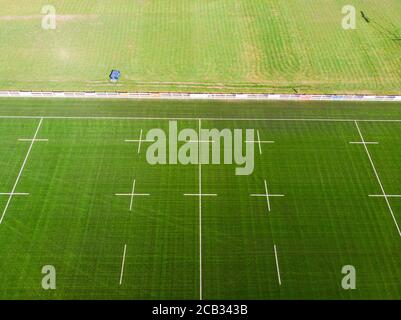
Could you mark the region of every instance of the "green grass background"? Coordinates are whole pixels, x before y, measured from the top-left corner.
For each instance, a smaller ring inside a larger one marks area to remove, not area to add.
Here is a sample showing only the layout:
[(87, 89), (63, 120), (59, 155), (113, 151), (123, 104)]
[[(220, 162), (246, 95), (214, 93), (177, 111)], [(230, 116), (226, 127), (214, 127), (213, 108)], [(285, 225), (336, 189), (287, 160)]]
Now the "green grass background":
[[(173, 0), (112, 0), (85, 1), (81, 0), (56, 1), (40, 0), (23, 0), (19, 1), (3, 1), (0, 10), (0, 39), (3, 50), (0, 51), (0, 89), (51, 90), (165, 91), (270, 92), (294, 92), (293, 88), (302, 93), (400, 93), (401, 83), (401, 28), (399, 16), (401, 5), (399, 0), (293, 0), (289, 1), (275, 0)], [(57, 30), (42, 30), (40, 17), (42, 5), (54, 5), (59, 15)], [(357, 9), (357, 30), (346, 31), (341, 28), (342, 6), (352, 4)], [(109, 84), (107, 76), (113, 67), (122, 71), (122, 80), (117, 84)], [(371, 20), (368, 25), (358, 13), (363, 10)]]
[[(179, 128), (198, 127), (197, 117), (202, 117), (202, 128), (252, 128), (260, 130), (262, 139), (275, 140), (276, 144), (263, 146), (263, 155), (255, 154), (255, 172), (250, 176), (234, 176), (234, 166), (202, 165), (202, 191), (219, 195), (203, 199), (202, 222), (203, 298), (211, 299), (401, 299), (400, 283), (401, 241), (384, 200), (368, 198), (369, 194), (381, 193), (363, 146), (348, 144), (360, 139), (353, 121), (327, 122), (323, 121), (237, 120), (245, 118), (399, 119), (399, 103), (306, 103), (258, 102), (228, 103), (222, 102), (62, 100), (1, 99), (0, 106), (0, 192), (10, 192), (29, 146), (17, 139), (33, 137), (40, 118), (3, 118), (7, 116), (64, 116), (151, 117), (194, 118), (179, 121)], [(0, 228), (0, 299), (49, 299), (199, 299), (199, 211), (197, 199), (182, 196), (198, 192), (198, 166), (150, 166), (146, 161), (144, 151), (138, 156), (136, 145), (124, 143), (124, 139), (138, 139), (140, 129), (167, 128), (168, 120), (124, 119), (44, 119), (37, 138), (48, 138), (49, 142), (37, 142), (34, 146), (15, 192), (30, 192), (29, 197), (14, 197)], [(401, 174), (401, 122), (359, 122), (365, 141), (380, 141), (368, 147), (387, 194), (399, 194)], [(357, 271), (357, 290), (347, 292), (341, 288), (341, 267), (347, 264), (354, 265)], [(57, 291), (41, 290), (41, 268), (49, 263), (57, 269)], [(284, 198), (271, 199), (272, 211), (268, 215), (264, 199), (252, 198), (248, 194), (263, 192), (263, 179), (268, 181), (270, 192), (286, 194)], [(133, 177), (137, 179), (136, 192), (151, 193), (151, 197), (135, 198), (133, 212), (129, 212), (129, 199), (113, 196), (118, 192), (130, 192)], [(123, 284), (118, 286), (124, 244), (128, 244)], [(278, 248), (282, 285), (278, 285), (273, 248), (274, 243)], [(396, 218), (401, 221), (401, 201), (390, 199)], [(0, 196), (0, 209), (4, 208), (7, 197)]]

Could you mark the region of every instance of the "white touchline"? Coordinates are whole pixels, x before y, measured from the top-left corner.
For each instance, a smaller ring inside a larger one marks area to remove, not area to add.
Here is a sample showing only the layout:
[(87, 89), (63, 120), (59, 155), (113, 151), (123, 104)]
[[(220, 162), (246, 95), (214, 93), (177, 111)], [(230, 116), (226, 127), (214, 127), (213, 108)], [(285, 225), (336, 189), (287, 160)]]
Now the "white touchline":
[[(377, 122), (390, 123), (400, 123), (401, 119), (357, 119), (335, 118), (242, 118), (222, 117), (218, 118), (210, 117), (204, 117), (203, 120), (218, 121), (255, 121), (259, 122), (272, 121), (286, 122), (284, 121), (293, 122), (301, 121), (308, 122), (356, 122), (354, 121), (363, 122), (369, 122), (373, 123)], [(192, 120), (197, 120), (200, 118), (188, 117), (119, 117), (85, 116), (34, 116), (30, 115), (24, 116), (4, 116), (0, 115), (0, 119), (51, 119), (55, 120), (59, 119), (68, 120), (77, 120), (81, 119), (92, 120), (129, 120), (127, 121), (136, 120), (178, 120), (176, 121), (185, 120), (189, 121)]]
[(267, 186), (267, 184), (266, 180), (264, 180), (265, 194), (250, 194), (251, 197), (265, 197), (269, 213), (271, 211), (270, 202), (270, 197), (284, 197), (284, 195), (282, 194), (269, 194)]
[(196, 196), (200, 197), (207, 196), (217, 196), (217, 194), (184, 194), (184, 196)]
[(276, 142), (274, 141), (263, 141), (260, 139), (260, 135), (259, 130), (255, 131), (257, 132), (257, 138), (256, 142), (255, 140), (249, 141), (251, 140), (246, 140), (245, 143), (252, 143), (256, 144), (256, 143), (258, 144), (259, 152), (261, 155), (262, 153), (262, 144), (272, 144)]
[[(200, 300), (203, 300), (203, 293), (202, 282), (203, 284), (202, 275), (202, 196), (199, 196), (199, 282), (199, 290)], [(199, 188), (199, 195), (203, 194), (202, 193), (201, 170), (200, 148), (201, 144), (199, 142), (198, 147), (198, 166), (199, 176), (198, 180)], [(198, 120), (199, 137), (200, 137), (201, 131), (201, 119)]]
[(5, 215), (10, 204), (12, 198), (15, 193), (16, 188), (21, 176), (28, 159), (33, 146), (43, 121), (43, 118), (40, 118), (40, 120), (36, 130), (33, 138), (31, 142), (28, 150), (24, 160), (17, 177), (12, 189), (12, 190), (9, 195), (6, 205), (2, 213), (0, 220), (0, 224), (2, 223)]
[(124, 269), (125, 262), (126, 250), (127, 246), (125, 243), (124, 248), (122, 262), (120, 275), (120, 279), (119, 283), (120, 285), (122, 284)]
[[(398, 224), (393, 212), (393, 210), (388, 199), (388, 197), (385, 192), (384, 188), (381, 181), (371, 156), (366, 144), (364, 143), (364, 148), (368, 157), (373, 170), (380, 187), (382, 192), (382, 194), (385, 200), (390, 213), (397, 229), (399, 235), (401, 238), (401, 231)], [(354, 121), (362, 142), (366, 142), (365, 141), (364, 138), (360, 129), (357, 121)]]
[(277, 250), (275, 243), (274, 245), (274, 249), (276, 264), (278, 279), (280, 287), (281, 285), (281, 279), (279, 265)]
[(134, 179), (133, 182), (132, 188), (132, 192), (130, 193), (117, 193), (114, 195), (119, 196), (129, 196), (130, 198), (130, 203), (129, 210), (132, 211), (133, 201), (134, 197), (137, 196), (150, 196), (150, 194), (146, 193), (135, 193), (135, 189), (136, 179)]

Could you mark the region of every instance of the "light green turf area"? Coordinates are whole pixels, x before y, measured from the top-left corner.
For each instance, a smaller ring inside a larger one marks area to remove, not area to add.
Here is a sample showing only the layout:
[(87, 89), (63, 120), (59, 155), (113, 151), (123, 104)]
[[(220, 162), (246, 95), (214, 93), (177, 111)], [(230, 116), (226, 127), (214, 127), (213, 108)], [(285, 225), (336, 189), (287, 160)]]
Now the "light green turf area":
[[(0, 193), (11, 192), (31, 142), (20, 142), (19, 138), (33, 138), (41, 117), (45, 117), (36, 138), (49, 140), (34, 143), (15, 190), (30, 196), (13, 196), (0, 227), (0, 298), (79, 299), (200, 299), (200, 273), (203, 299), (372, 299), (401, 299), (401, 239), (384, 198), (369, 198), (368, 194), (380, 194), (381, 190), (363, 146), (348, 143), (361, 140), (353, 120), (357, 119), (364, 140), (379, 143), (368, 148), (386, 194), (401, 194), (401, 122), (369, 121), (364, 120), (400, 120), (400, 104), (384, 103), (250, 103), (151, 101), (44, 100), (2, 99), (0, 103)], [(198, 199), (182, 194), (199, 192), (199, 167), (195, 165), (149, 165), (146, 160), (146, 142), (138, 155), (136, 143), (125, 143), (124, 139), (138, 139), (142, 128), (145, 134), (151, 128), (168, 129), (168, 118), (178, 119), (179, 128), (198, 128), (199, 117), (203, 128), (259, 129), (261, 139), (276, 141), (262, 146), (262, 155), (255, 147), (255, 172), (250, 176), (235, 176), (233, 165), (202, 165), (202, 192), (219, 194), (202, 199), (201, 220)], [(54, 264), (57, 271), (57, 288), (54, 292), (41, 290), (41, 267)], [(357, 272), (357, 290), (345, 291), (341, 287), (343, 265), (354, 265)], [(264, 179), (268, 184), (270, 193), (282, 194), (286, 197), (270, 199), (271, 211), (267, 211), (266, 199), (249, 196), (264, 191)], [(131, 213), (129, 198), (114, 195), (131, 191), (133, 179), (136, 179), (135, 193), (150, 193), (151, 196), (135, 197)], [(401, 224), (401, 198), (389, 198), (396, 221)], [(282, 285), (278, 282), (274, 245), (277, 249)], [(119, 285), (124, 246), (127, 245), (123, 278)], [(0, 195), (0, 213), (6, 206), (8, 195)]]
[[(63, 1), (35, 0), (8, 1), (2, 1), (0, 8), (0, 89), (51, 90), (165, 91), (272, 92), (328, 93), (400, 93), (401, 83), (401, 26), (400, 22), (401, 4), (400, 0), (234, 0), (112, 0), (67, 0)], [(59, 16), (56, 30), (42, 30), (41, 25), (41, 6), (53, 4)], [(357, 12), (357, 29), (345, 31), (341, 26), (343, 5), (354, 5)], [(108, 83), (108, 74), (113, 67), (122, 71), (122, 80), (117, 84)], [(371, 21), (367, 23), (361, 18), (360, 11), (364, 11)]]

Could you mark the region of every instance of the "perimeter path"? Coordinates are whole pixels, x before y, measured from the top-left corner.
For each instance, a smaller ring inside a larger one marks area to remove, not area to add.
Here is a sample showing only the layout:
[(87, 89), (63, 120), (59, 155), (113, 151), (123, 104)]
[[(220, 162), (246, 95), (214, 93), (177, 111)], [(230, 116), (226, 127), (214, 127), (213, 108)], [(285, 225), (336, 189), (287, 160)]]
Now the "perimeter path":
[(0, 91), (0, 98), (15, 97), (44, 98), (80, 98), (113, 99), (149, 99), (172, 100), (262, 100), (301, 101), (367, 101), (392, 102), (401, 101), (401, 95), (333, 95), (279, 94), (247, 94), (233, 93), (229, 94), (219, 93), (176, 93), (172, 92), (158, 93), (136, 92), (84, 92), (38, 91)]

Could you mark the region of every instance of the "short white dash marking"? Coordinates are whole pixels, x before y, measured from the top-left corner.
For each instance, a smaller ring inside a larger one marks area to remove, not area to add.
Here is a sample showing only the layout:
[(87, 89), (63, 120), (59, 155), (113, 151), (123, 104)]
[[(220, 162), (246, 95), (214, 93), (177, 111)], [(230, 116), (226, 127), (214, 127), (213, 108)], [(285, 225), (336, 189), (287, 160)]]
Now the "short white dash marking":
[(125, 243), (124, 248), (122, 262), (121, 266), (120, 279), (119, 284), (122, 285), (124, 270), (125, 260), (126, 254), (126, 250), (127, 246)]
[(275, 243), (274, 245), (274, 249), (275, 257), (276, 265), (278, 280), (280, 287), (281, 285), (281, 278), (279, 264), (277, 249)]
[(143, 131), (141, 128), (140, 132), (140, 136), (138, 146), (138, 154), (140, 154), (141, 147), (142, 141), (142, 137)]

